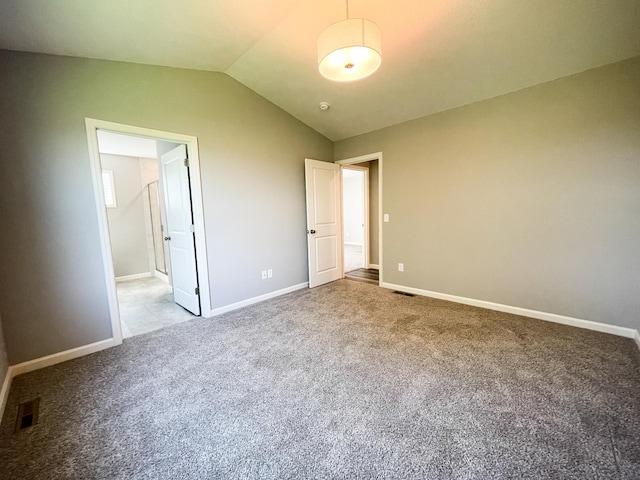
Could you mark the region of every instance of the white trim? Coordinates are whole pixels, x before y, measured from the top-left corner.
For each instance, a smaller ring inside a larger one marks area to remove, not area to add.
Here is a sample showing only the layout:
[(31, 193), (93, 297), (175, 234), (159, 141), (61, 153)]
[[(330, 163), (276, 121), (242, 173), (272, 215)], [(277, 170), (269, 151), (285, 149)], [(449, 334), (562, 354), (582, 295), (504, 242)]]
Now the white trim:
[(117, 343), (115, 338), (111, 338), (97, 342), (35, 359), (18, 364), (9, 367), (12, 373), (12, 378), (16, 376), (60, 363), (97, 352), (120, 344), (121, 342)]
[(117, 345), (122, 343), (122, 335), (113, 268), (108, 222), (104, 202), (104, 195), (101, 176), (101, 165), (97, 137), (97, 130), (105, 130), (113, 132), (181, 143), (186, 144), (189, 157), (191, 194), (195, 231), (196, 254), (198, 269), (198, 281), (200, 292), (201, 312), (208, 312), (212, 310), (212, 304), (210, 292), (203, 204), (198, 143), (197, 137), (193, 136), (150, 129), (89, 118), (85, 118), (86, 129), (89, 148), (90, 161), (93, 174), (94, 188), (103, 260), (113, 335)]
[(382, 152), (374, 152), (376, 153), (365, 154), (360, 156), (354, 157), (349, 158), (336, 161), (334, 163), (341, 165), (350, 165), (360, 163), (364, 163), (369, 161), (378, 160), (382, 154)]
[(231, 304), (211, 310), (208, 316), (210, 317), (215, 316), (247, 306), (254, 304), (292, 292), (303, 289), (308, 288), (309, 284), (308, 281), (300, 284), (289, 287), (276, 291)]
[(10, 366), (7, 370), (2, 384), (2, 388), (0, 391), (0, 418), (3, 417), (6, 404), (9, 395), (11, 384), (13, 377)]
[(631, 328), (623, 327), (586, 320), (544, 312), (490, 302), (420, 289), (404, 286), (381, 282), (380, 287), (418, 295), (454, 302), (522, 316), (576, 327), (631, 338), (638, 338), (638, 331)]
[[(383, 224), (383, 152), (375, 152), (372, 153), (336, 161), (334, 163), (341, 165), (350, 165), (377, 160), (378, 162), (378, 212), (379, 240), (378, 259), (379, 265), (376, 265), (379, 272), (379, 277), (381, 284), (383, 281)], [(367, 264), (369, 259), (367, 258)]]
[(154, 270), (153, 276), (165, 282), (165, 283), (169, 283), (169, 279), (168, 275), (161, 272), (157, 270)]
[(367, 268), (370, 269), (374, 269), (379, 270), (380, 268), (378, 264), (374, 264), (370, 263)]
[(116, 282), (132, 280), (143, 278), (147, 278), (153, 276), (151, 272), (146, 272), (144, 273), (143, 273), (128, 275), (123, 276), (115, 277)]
[(70, 360), (87, 355), (116, 346), (123, 343), (114, 338), (104, 340), (86, 345), (32, 360), (17, 364), (9, 367), (5, 376), (0, 394), (0, 416), (3, 415), (12, 381), (16, 376), (27, 373)]
[[(362, 259), (363, 261), (362, 268), (367, 268), (370, 257), (370, 225), (369, 184), (370, 180), (369, 173), (369, 167), (364, 167), (355, 164), (351, 165), (341, 166), (341, 180), (342, 184), (341, 197), (341, 209), (343, 214), (342, 219), (342, 230), (343, 246), (348, 245), (363, 246)], [(363, 172), (363, 209), (364, 229), (363, 233), (364, 239), (364, 243), (350, 242), (345, 241), (344, 222), (344, 211), (345, 207), (344, 202), (344, 169)], [(344, 269), (344, 260), (343, 263), (343, 279), (345, 274)], [(343, 253), (343, 261), (344, 259), (344, 251)]]
[(90, 119), (85, 119), (88, 147), (93, 180), (94, 199), (95, 198), (101, 250), (103, 259), (104, 275), (113, 337), (116, 345), (122, 343), (122, 330), (120, 319), (116, 288), (110, 237), (108, 219), (105, 205), (102, 181), (102, 169), (97, 136), (97, 125)]
[(636, 330), (634, 337), (634, 339), (639, 349), (640, 349), (640, 331)]

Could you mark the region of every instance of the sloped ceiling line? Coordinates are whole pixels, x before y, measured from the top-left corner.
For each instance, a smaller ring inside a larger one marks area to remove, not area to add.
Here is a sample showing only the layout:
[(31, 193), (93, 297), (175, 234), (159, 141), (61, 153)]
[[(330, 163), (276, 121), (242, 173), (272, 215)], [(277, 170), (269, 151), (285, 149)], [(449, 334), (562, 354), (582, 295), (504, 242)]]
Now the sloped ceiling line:
[[(413, 0), (350, 0), (351, 16), (362, 16), (378, 24), (382, 33), (383, 63), (375, 74), (363, 80), (347, 84), (328, 81), (317, 70), (317, 38), (321, 31), (344, 16), (344, 0), (144, 0), (82, 0), (4, 0), (0, 5), (0, 48), (16, 50), (224, 72), (324, 135), (335, 141), (503, 94), (640, 55), (640, 0), (533, 0), (521, 3), (510, 0), (435, 0), (420, 2)], [(330, 102), (332, 109), (323, 112), (317, 107), (320, 101)]]

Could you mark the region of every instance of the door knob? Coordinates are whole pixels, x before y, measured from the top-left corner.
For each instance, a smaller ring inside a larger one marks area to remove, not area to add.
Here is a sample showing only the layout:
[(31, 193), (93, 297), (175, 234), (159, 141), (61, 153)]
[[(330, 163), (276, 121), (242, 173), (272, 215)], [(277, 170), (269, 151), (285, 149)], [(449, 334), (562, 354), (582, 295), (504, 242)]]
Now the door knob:
[(310, 234), (314, 234), (317, 232), (314, 230), (310, 230), (309, 232)]
[(171, 239), (171, 237), (169, 236), (167, 236), (165, 237), (164, 238), (165, 241), (170, 241)]

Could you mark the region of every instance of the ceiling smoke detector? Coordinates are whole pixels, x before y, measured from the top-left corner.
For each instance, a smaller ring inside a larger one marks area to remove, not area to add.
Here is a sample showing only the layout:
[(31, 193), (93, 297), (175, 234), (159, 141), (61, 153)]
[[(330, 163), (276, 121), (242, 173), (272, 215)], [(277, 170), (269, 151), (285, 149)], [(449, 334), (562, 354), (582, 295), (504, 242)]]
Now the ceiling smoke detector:
[(320, 102), (319, 106), (320, 110), (325, 111), (329, 109), (330, 107), (329, 103), (322, 101), (324, 102)]

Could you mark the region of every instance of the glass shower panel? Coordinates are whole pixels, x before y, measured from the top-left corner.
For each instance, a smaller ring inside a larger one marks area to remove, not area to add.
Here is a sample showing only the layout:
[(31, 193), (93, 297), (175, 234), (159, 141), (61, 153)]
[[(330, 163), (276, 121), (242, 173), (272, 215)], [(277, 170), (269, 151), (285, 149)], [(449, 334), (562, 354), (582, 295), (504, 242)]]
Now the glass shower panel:
[(160, 200), (158, 188), (158, 181), (148, 184), (148, 190), (150, 211), (155, 261), (155, 269), (162, 273), (167, 274), (162, 227), (161, 226), (160, 204)]

